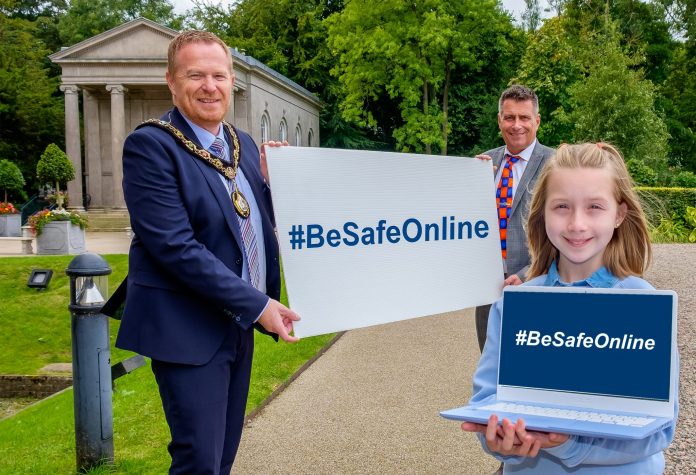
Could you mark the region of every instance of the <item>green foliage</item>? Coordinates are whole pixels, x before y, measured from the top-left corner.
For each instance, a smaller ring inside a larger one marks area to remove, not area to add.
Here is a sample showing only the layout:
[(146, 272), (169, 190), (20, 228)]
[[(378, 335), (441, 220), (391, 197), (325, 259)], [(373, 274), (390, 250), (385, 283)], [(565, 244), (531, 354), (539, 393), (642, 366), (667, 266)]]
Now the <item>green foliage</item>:
[(685, 217), (685, 221), (690, 230), (688, 238), (689, 242), (696, 243), (696, 207), (687, 207)]
[[(484, 65), (475, 52), (475, 48), (485, 36), (498, 29), (503, 22), (510, 25), (508, 17), (502, 14), (495, 3), (487, 0), (462, 3), (437, 0), (409, 3), (396, 0), (377, 2), (355, 0), (346, 4), (344, 10), (328, 18), (328, 43), (333, 54), (338, 56), (338, 64), (331, 72), (337, 76), (342, 89), (340, 108), (344, 119), (371, 127), (386, 127), (397, 141), (397, 150), (429, 152), (439, 150), (445, 154), (451, 125), (448, 119), (449, 93), (452, 83), (452, 74), (460, 67), (481, 71)], [(398, 115), (389, 121), (378, 121), (378, 115), (386, 103), (388, 110), (398, 110)]]
[(524, 53), (527, 43), (526, 36), (521, 29), (512, 28), (508, 20), (501, 19), (497, 22), (493, 22), (487, 25), (488, 33), (480, 35), (477, 42), (470, 46), (472, 55), (480, 60), (473, 66), (459, 65), (452, 71), (452, 86), (450, 90), (448, 118), (451, 129), (448, 139), (447, 152), (452, 155), (469, 156), (498, 146), (502, 144), (496, 118), (499, 95), (507, 86), (511, 78), (519, 66), (519, 59)]
[(13, 162), (18, 165), (24, 177), (28, 177), (30, 187), (34, 186), (33, 179), (38, 159), (45, 147), (52, 142), (60, 143), (63, 139), (64, 127), (63, 98), (58, 90), (59, 78), (54, 75), (48, 64), (47, 55), (51, 52), (41, 39), (42, 31), (40, 23), (20, 18), (13, 18), (0, 13), (0, 156)]
[(25, 181), (19, 167), (10, 161), (2, 159), (4, 160), (0, 160), (0, 189), (4, 189), (4, 201), (8, 202), (8, 191), (20, 191), (25, 184)]
[(656, 186), (658, 181), (657, 173), (650, 167), (645, 164), (642, 160), (634, 158), (626, 161), (626, 165), (631, 176), (638, 186)]
[(678, 243), (687, 242), (687, 237), (688, 233), (683, 223), (675, 217), (671, 218), (662, 217), (659, 223), (656, 227), (649, 226), (650, 236), (652, 242), (659, 243)]
[(692, 42), (680, 45), (675, 54), (669, 69), (669, 76), (661, 88), (663, 107), (665, 111), (666, 122), (670, 133), (671, 163), (678, 166), (682, 166), (689, 171), (696, 172), (696, 74), (696, 38)]
[(168, 0), (72, 0), (69, 8), (65, 15), (61, 16), (58, 22), (58, 31), (60, 38), (65, 45), (72, 45), (86, 39), (131, 20), (141, 17), (149, 19), (174, 29), (180, 29), (182, 25), (182, 19), (176, 16), (173, 11), (173, 4)]
[(320, 116), (322, 146), (337, 148), (368, 149), (382, 149), (388, 146), (383, 135), (376, 130), (350, 123), (343, 119), (337, 108), (338, 81), (330, 73), (337, 60), (330, 52), (326, 40), (328, 33), (324, 20), (330, 15), (343, 9), (343, 2), (332, 0), (242, 0), (230, 6), (199, 4), (191, 11), (188, 26), (215, 32), (229, 45), (257, 59), (312, 91), (324, 104)]
[(668, 136), (665, 124), (655, 110), (655, 93), (653, 85), (642, 77), (641, 72), (631, 69), (633, 62), (623, 52), (613, 39), (600, 43), (601, 48), (597, 50), (594, 62), (589, 65), (587, 78), (581, 82), (577, 82), (568, 89), (571, 97), (572, 110), (568, 116), (570, 122), (574, 124), (572, 135), (575, 141), (607, 141), (617, 146), (622, 152), (627, 160), (639, 159), (658, 172), (667, 168), (667, 142)]
[(645, 187), (636, 187), (635, 189), (639, 196), (649, 222), (654, 226), (659, 225), (662, 219), (676, 219), (685, 222), (686, 211), (688, 207), (696, 207), (696, 189), (692, 188)]
[(676, 187), (691, 188), (696, 188), (696, 174), (690, 171), (678, 171), (673, 177), (671, 184)]
[(572, 110), (569, 88), (583, 78), (585, 69), (582, 52), (583, 47), (571, 39), (563, 19), (558, 16), (546, 21), (540, 29), (532, 35), (514, 81), (527, 85), (535, 91), (539, 99), (539, 110), (541, 117), (541, 123), (537, 134), (540, 141), (550, 146), (554, 146), (571, 141), (573, 125), (567, 114)]
[(67, 155), (55, 144), (49, 144), (39, 160), (36, 170), (37, 178), (43, 183), (56, 183), (56, 191), (60, 190), (59, 184), (67, 182), (75, 178), (74, 168)]

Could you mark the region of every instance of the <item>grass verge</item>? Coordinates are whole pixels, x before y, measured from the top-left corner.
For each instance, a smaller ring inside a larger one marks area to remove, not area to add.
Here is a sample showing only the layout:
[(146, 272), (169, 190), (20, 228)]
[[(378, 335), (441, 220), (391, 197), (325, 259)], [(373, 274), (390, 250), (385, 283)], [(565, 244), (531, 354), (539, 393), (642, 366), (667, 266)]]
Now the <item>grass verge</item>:
[[(46, 363), (71, 361), (69, 313), (67, 309), (69, 284), (64, 271), (73, 256), (0, 258), (0, 294), (2, 298), (0, 309), (0, 323), (8, 329), (0, 334), (0, 374), (36, 374)], [(75, 472), (75, 444), (72, 388), (25, 409), (14, 416), (0, 421), (0, 473), (17, 475), (32, 474), (70, 474)], [(170, 461), (166, 448), (169, 436), (156, 385), (148, 362), (147, 366), (117, 380), (113, 398), (115, 467), (91, 470), (90, 475), (105, 473), (130, 474), (166, 473)], [(256, 407), (332, 339), (334, 335), (326, 335), (304, 339), (296, 344), (275, 343), (271, 338), (257, 333), (255, 337), (255, 353), (247, 413)], [(26, 288), (26, 282), (32, 268), (52, 268), (55, 274), (48, 290), (41, 292)], [(113, 290), (127, 273), (127, 256), (105, 256), (113, 270), (109, 285)], [(112, 361), (119, 361), (131, 355), (112, 346)], [(113, 321), (111, 329), (112, 343), (117, 331), (118, 322)], [(281, 300), (286, 302), (284, 291)]]

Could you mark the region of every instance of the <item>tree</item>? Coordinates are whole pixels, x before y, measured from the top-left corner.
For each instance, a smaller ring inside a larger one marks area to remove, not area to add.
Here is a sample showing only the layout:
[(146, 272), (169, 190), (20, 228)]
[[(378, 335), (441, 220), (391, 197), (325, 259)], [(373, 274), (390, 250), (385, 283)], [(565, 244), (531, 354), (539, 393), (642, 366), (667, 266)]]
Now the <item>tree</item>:
[(4, 189), (4, 202), (8, 202), (8, 191), (21, 191), (25, 183), (25, 181), (19, 167), (10, 161), (4, 159), (0, 161), (0, 189)]
[(62, 208), (63, 196), (60, 191), (60, 183), (67, 183), (75, 178), (74, 168), (67, 155), (56, 144), (49, 144), (38, 162), (36, 171), (38, 179), (43, 183), (55, 184), (55, 190), (56, 202), (59, 208)]
[(537, 30), (541, 22), (541, 11), (539, 3), (539, 0), (524, 0), (526, 8), (522, 15), (522, 19), (525, 29), (530, 32)]
[(539, 108), (542, 119), (538, 132), (539, 140), (547, 145), (554, 146), (571, 140), (573, 125), (569, 120), (567, 114), (571, 109), (569, 88), (584, 77), (586, 67), (584, 50), (587, 44), (572, 41), (566, 30), (566, 26), (563, 17), (555, 17), (546, 21), (542, 27), (530, 37), (529, 43), (514, 81), (526, 85), (535, 91), (539, 99)]
[(573, 137), (574, 141), (609, 141), (620, 149), (627, 160), (641, 160), (657, 172), (664, 172), (667, 167), (667, 143), (668, 135), (665, 124), (655, 109), (655, 89), (652, 83), (644, 78), (641, 71), (633, 69), (634, 64), (628, 56), (624, 53), (616, 40), (610, 39), (592, 56), (596, 59), (589, 67), (589, 73), (586, 79), (579, 81), (569, 88), (572, 110), (568, 115), (570, 123), (574, 124)]
[(243, 0), (225, 8), (219, 5), (196, 2), (196, 6), (190, 13), (189, 26), (215, 32), (229, 45), (257, 59), (312, 91), (324, 104), (320, 116), (321, 138), (323, 146), (342, 148), (376, 149), (386, 146), (375, 131), (357, 126), (344, 120), (338, 110), (338, 80), (329, 73), (337, 62), (325, 43), (328, 34), (324, 20), (329, 16), (343, 9), (343, 0)]
[(672, 62), (667, 69), (668, 76), (661, 88), (666, 120), (670, 135), (671, 160), (674, 165), (681, 166), (696, 173), (696, 76), (694, 72), (696, 68), (696, 0), (663, 0), (662, 3), (669, 16), (674, 34), (683, 39), (674, 55)]
[(180, 29), (183, 20), (174, 13), (172, 3), (168, 0), (71, 0), (69, 10), (58, 20), (58, 31), (60, 38), (64, 45), (72, 45), (141, 16), (174, 29)]
[(50, 52), (39, 38), (39, 28), (35, 22), (20, 18), (12, 18), (0, 13), (0, 155), (18, 165), (24, 176), (33, 177), (37, 161), (44, 148), (51, 142), (63, 141), (64, 124), (63, 99), (58, 89), (59, 77), (51, 77), (46, 58)]
[[(510, 21), (493, 1), (477, 0), (470, 2), (450, 2), (442, 0), (430, 0), (419, 2), (354, 0), (346, 4), (343, 11), (328, 18), (329, 32), (328, 42), (333, 54), (338, 56), (338, 65), (331, 71), (338, 77), (342, 92), (340, 110), (347, 120), (374, 128), (388, 129), (396, 141), (397, 149), (404, 151), (439, 151), (446, 155), (451, 124), (448, 117), (452, 75), (457, 67), (466, 66), (472, 69), (479, 69), (483, 66), (472, 50), (489, 31), (491, 25), (497, 26), (501, 21)], [(376, 115), (385, 108), (397, 110), (399, 115), (379, 123)]]

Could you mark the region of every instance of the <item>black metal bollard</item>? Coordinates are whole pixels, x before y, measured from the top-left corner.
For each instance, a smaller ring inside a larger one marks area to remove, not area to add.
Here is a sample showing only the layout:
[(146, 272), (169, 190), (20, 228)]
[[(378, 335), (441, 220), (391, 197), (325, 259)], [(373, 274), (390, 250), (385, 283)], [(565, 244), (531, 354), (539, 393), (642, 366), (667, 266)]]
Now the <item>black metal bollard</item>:
[(109, 265), (100, 255), (88, 253), (76, 256), (65, 271), (70, 278), (70, 299), (74, 403), (77, 471), (82, 471), (104, 463), (113, 464), (114, 457), (113, 438), (112, 383), (110, 361), (110, 349), (108, 317), (101, 312), (108, 292), (108, 276), (111, 272)]

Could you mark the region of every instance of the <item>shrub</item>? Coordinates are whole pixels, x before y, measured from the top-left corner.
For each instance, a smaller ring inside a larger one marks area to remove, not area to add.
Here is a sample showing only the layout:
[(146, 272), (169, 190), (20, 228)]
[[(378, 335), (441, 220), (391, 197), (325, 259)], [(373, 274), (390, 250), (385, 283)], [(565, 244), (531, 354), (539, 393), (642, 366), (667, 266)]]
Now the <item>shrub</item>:
[(52, 143), (47, 146), (37, 165), (37, 178), (43, 183), (56, 184), (56, 192), (60, 191), (60, 183), (67, 183), (75, 178), (75, 174), (73, 166), (68, 157), (58, 146)]
[(658, 226), (649, 226), (651, 241), (659, 243), (675, 243), (686, 242), (687, 240), (688, 231), (680, 220), (673, 218), (666, 218), (662, 217)]
[(688, 238), (689, 242), (696, 243), (696, 207), (687, 207), (685, 216), (685, 220), (688, 227), (691, 228)]
[(658, 176), (656, 172), (642, 161), (638, 159), (629, 159), (626, 163), (629, 172), (636, 184), (643, 186), (655, 186), (658, 182)]
[(676, 219), (684, 223), (687, 210), (688, 207), (696, 207), (696, 188), (643, 187), (636, 187), (636, 191), (640, 197), (641, 203), (651, 226), (659, 226), (663, 219)]
[(690, 171), (683, 170), (679, 172), (673, 177), (672, 181), (672, 185), (677, 187), (690, 188), (696, 188), (696, 174)]
[(4, 202), (8, 202), (8, 191), (21, 191), (25, 184), (25, 180), (18, 166), (8, 160), (2, 159), (4, 160), (0, 160), (0, 189), (4, 189)]

